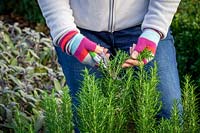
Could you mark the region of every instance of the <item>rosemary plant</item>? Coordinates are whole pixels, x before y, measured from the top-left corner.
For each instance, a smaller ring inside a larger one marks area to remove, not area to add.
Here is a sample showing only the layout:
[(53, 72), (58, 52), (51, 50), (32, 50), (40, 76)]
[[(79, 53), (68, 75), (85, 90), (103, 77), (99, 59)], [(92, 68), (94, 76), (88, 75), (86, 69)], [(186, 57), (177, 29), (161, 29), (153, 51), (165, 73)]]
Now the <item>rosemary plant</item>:
[(31, 119), (24, 118), (26, 117), (26, 114), (23, 113), (19, 111), (19, 108), (16, 108), (14, 115), (13, 125), (13, 129), (15, 133), (26, 133), (26, 132), (30, 133), (34, 133), (34, 126)]
[(45, 119), (45, 126), (47, 131), (52, 133), (61, 132), (61, 127), (59, 127), (60, 123), (59, 125), (60, 120), (59, 122), (60, 119), (59, 118), (58, 107), (55, 95), (55, 94), (54, 90), (53, 92), (50, 96), (46, 93), (44, 96), (43, 104)]
[(156, 88), (158, 83), (157, 70), (156, 63), (153, 68), (152, 67), (150, 72), (145, 71), (143, 67), (144, 66), (140, 66), (138, 71), (136, 73), (136, 77), (135, 77), (133, 82), (134, 86), (134, 105), (133, 110), (134, 108), (133, 115), (133, 120), (135, 121), (136, 129), (137, 132), (147, 133), (151, 132), (155, 132), (156, 122), (156, 116), (159, 112), (161, 107), (160, 96), (160, 95)]
[(171, 116), (170, 119), (166, 119), (162, 118), (160, 122), (156, 131), (159, 133), (181, 133), (183, 132), (182, 123), (182, 118), (180, 112), (178, 108), (178, 105), (181, 104), (177, 101), (175, 101), (171, 112)]
[(181, 122), (182, 121), (181, 114), (179, 111), (178, 106), (180, 103), (180, 101), (175, 101), (171, 112), (172, 116), (171, 115), (170, 121), (171, 127), (170, 125), (171, 129), (170, 127), (170, 132), (177, 133), (182, 133), (183, 132)]
[(189, 76), (185, 76), (185, 81), (183, 87), (182, 93), (183, 97), (182, 100), (183, 110), (182, 115), (179, 114), (181, 114), (178, 109), (178, 104), (180, 104), (180, 101), (175, 101), (172, 111), (172, 115), (170, 119), (169, 120), (163, 119), (162, 120), (160, 124), (158, 132), (163, 132), (163, 133), (167, 132), (180, 133), (199, 133), (200, 131), (199, 125), (198, 110), (197, 97), (195, 93), (194, 93), (196, 88), (192, 81), (190, 81), (190, 77)]
[(184, 125), (183, 123), (184, 131), (186, 132), (195, 133), (200, 132), (200, 128), (198, 114), (199, 114), (198, 110), (197, 97), (195, 93), (196, 86), (192, 84), (194, 83), (191, 81), (189, 76), (185, 76), (185, 80), (183, 90), (183, 102), (182, 100), (183, 106), (183, 117)]
[(170, 120), (162, 118), (160, 121), (160, 123), (157, 128), (156, 131), (157, 129), (156, 133), (169, 133), (171, 128)]
[(122, 70), (121, 65), (126, 58), (129, 58), (125, 53), (119, 52), (113, 60), (109, 64), (107, 70), (100, 66), (102, 74), (102, 78), (96, 80), (95, 77), (90, 75), (88, 71), (85, 71), (84, 77), (83, 86), (79, 95), (79, 100), (80, 104), (78, 108), (78, 112), (80, 121), (80, 130), (84, 132), (109, 132), (107, 133), (116, 132), (127, 132), (128, 119), (128, 115), (130, 110), (132, 83), (133, 73), (132, 69)]
[(43, 107), (45, 115), (45, 122), (46, 130), (51, 133), (62, 133), (67, 132), (69, 133), (73, 131), (72, 117), (71, 100), (71, 99), (68, 92), (68, 88), (66, 86), (63, 90), (63, 95), (62, 93), (61, 98), (60, 102), (59, 100), (56, 96), (56, 94), (54, 90), (50, 96), (46, 93), (44, 96)]
[(84, 73), (84, 79), (82, 88), (80, 93), (78, 94), (79, 98), (79, 103), (80, 103), (77, 109), (77, 110), (79, 118), (78, 124), (79, 122), (79, 130), (82, 132), (100, 133), (104, 133), (107, 129), (107, 120), (109, 116), (108, 116), (106, 107), (106, 103), (107, 103), (106, 99), (103, 95), (102, 91), (101, 90), (96, 82), (95, 77), (94, 75), (89, 75), (89, 74), (88, 70), (85, 70)]
[(127, 128), (129, 117), (130, 111), (132, 100), (131, 101), (132, 96), (131, 94), (133, 86), (132, 82), (133, 78), (133, 74), (134, 72), (132, 68), (128, 69), (122, 69), (121, 65), (128, 56), (127, 54), (121, 51), (119, 51), (116, 56), (109, 64), (107, 69), (101, 70), (104, 76), (103, 77), (100, 82), (101, 88), (104, 93), (105, 96), (108, 100), (108, 109), (112, 107), (114, 107), (112, 114), (109, 119), (109, 124), (110, 128), (109, 132), (127, 132), (128, 130), (128, 126)]
[[(106, 69), (102, 66), (100, 66), (101, 78), (96, 79), (95, 75), (90, 74), (89, 70), (84, 70), (84, 80), (82, 83), (82, 87), (78, 95), (79, 103), (76, 108), (77, 112), (79, 130), (84, 133), (86, 132), (95, 133), (127, 133), (131, 132), (144, 133), (180, 133), (184, 132), (189, 133), (196, 133), (200, 132), (199, 127), (199, 121), (197, 107), (197, 97), (194, 92), (195, 87), (188, 76), (186, 76), (183, 91), (183, 98), (181, 102), (183, 106), (183, 113), (178, 110), (179, 101), (175, 101), (171, 114), (172, 114), (170, 119), (165, 119), (163, 118), (159, 121), (157, 121), (157, 115), (161, 108), (162, 104), (160, 100), (160, 95), (157, 89), (158, 79), (157, 70), (157, 66), (156, 64), (147, 72), (142, 65), (141, 65), (135, 69), (132, 68), (124, 69), (120, 68), (124, 60), (128, 58), (128, 55), (119, 51), (115, 58), (111, 61), (109, 63)], [(44, 112), (46, 132), (55, 133), (69, 133), (73, 131), (71, 100), (69, 94), (69, 90), (67, 87), (62, 90), (62, 94), (56, 92), (54, 89), (50, 96), (46, 92), (42, 103)], [(30, 132), (30, 133), (34, 132), (33, 128), (33, 124), (24, 119), (23, 120), (24, 115), (16, 111), (14, 125), (14, 129), (16, 133)], [(141, 60), (148, 54), (144, 54), (138, 58)], [(57, 88), (59, 91), (59, 87), (57, 84)]]
[(72, 116), (73, 118), (72, 112), (72, 108), (71, 99), (69, 94), (69, 90), (66, 86), (64, 89), (63, 87), (63, 94), (61, 98), (62, 103), (61, 104), (60, 116), (62, 120), (61, 121), (62, 126), (61, 124), (62, 131), (67, 132), (69, 133), (73, 131), (73, 127)]

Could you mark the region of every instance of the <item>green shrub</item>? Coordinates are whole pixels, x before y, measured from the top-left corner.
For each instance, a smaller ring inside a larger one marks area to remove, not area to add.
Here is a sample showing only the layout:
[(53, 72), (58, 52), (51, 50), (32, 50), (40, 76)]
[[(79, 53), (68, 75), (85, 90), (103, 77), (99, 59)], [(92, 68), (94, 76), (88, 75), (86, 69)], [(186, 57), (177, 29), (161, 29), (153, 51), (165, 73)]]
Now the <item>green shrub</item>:
[(131, 82), (133, 78), (133, 71), (128, 70), (124, 72), (120, 65), (128, 56), (124, 54), (118, 54), (114, 60), (110, 64), (107, 69), (102, 68), (103, 78), (97, 80), (94, 75), (89, 75), (88, 69), (85, 71), (83, 85), (78, 97), (80, 104), (77, 108), (78, 112), (79, 127), (82, 132), (90, 132), (90, 131), (95, 133), (114, 132), (118, 133), (123, 132), (127, 132), (128, 128), (128, 122), (131, 106), (131, 98), (132, 86)]
[[(198, 85), (196, 90), (195, 91), (196, 95), (197, 93), (199, 98), (200, 94), (200, 68), (200, 58), (198, 58), (200, 55), (200, 7), (200, 1), (198, 0), (182, 0), (177, 13), (175, 16), (172, 24), (172, 28), (175, 39), (175, 45), (177, 52), (177, 59), (179, 72), (181, 80), (182, 82), (184, 79), (184, 75), (188, 74), (192, 76), (192, 80)], [(198, 107), (200, 110), (200, 105)]]
[(37, 0), (1, 0), (0, 3), (0, 14), (7, 14), (14, 13), (22, 16), (26, 19), (31, 22), (44, 23), (44, 19), (39, 8), (38, 3), (37, 5)]
[(41, 107), (39, 104), (42, 98), (42, 94), (46, 91), (50, 90), (55, 87), (58, 92), (64, 85), (64, 76), (57, 62), (56, 55), (50, 39), (45, 35), (41, 33), (35, 31), (29, 28), (21, 29), (18, 26), (16, 22), (14, 25), (5, 24), (0, 21), (0, 124), (0, 131), (11, 132), (13, 128), (12, 120), (14, 119), (15, 109), (16, 105), (20, 107), (19, 114), (24, 114), (25, 118), (30, 119), (30, 116), (35, 115), (39, 118), (35, 122), (37, 128), (36, 131), (40, 130), (42, 126), (41, 122), (43, 117), (41, 111)]
[(175, 44), (177, 51), (177, 56), (178, 66), (180, 74), (180, 76), (183, 80), (184, 75), (188, 74), (192, 75), (192, 79), (198, 84), (200, 84), (200, 59), (198, 58), (200, 55), (200, 28), (200, 1), (198, 0), (182, 0), (179, 8), (177, 13), (174, 18), (172, 25), (172, 28), (175, 39)]
[(195, 93), (196, 87), (193, 82), (189, 76), (185, 76), (185, 79), (183, 91), (183, 109), (183, 117), (184, 125), (183, 123), (184, 131), (186, 132), (190, 132), (195, 133), (199, 131), (200, 131), (199, 122), (200, 122), (198, 118), (199, 113), (198, 108), (198, 103), (197, 99), (198, 99), (196, 94)]
[(69, 89), (66, 87), (62, 89), (62, 93), (60, 97), (57, 97), (53, 89), (53, 91), (49, 97), (49, 94), (45, 93), (44, 98), (42, 104), (42, 106), (44, 110), (44, 115), (45, 123), (44, 125), (47, 132), (54, 133), (61, 133), (68, 132), (68, 133), (72, 132), (73, 129), (72, 116), (71, 99), (69, 95)]
[(136, 76), (138, 76), (134, 78), (132, 82), (133, 82), (134, 99), (133, 103), (134, 107), (133, 116), (133, 120), (135, 121), (136, 127), (137, 132), (155, 132), (156, 123), (156, 116), (159, 112), (161, 108), (160, 94), (159, 93), (156, 88), (157, 88), (158, 83), (157, 68), (155, 64), (155, 67), (150, 70), (150, 74), (144, 70), (145, 69), (141, 67), (137, 73), (136, 71)]
[(27, 132), (30, 133), (34, 133), (34, 126), (33, 122), (34, 123), (32, 119), (27, 118), (27, 115), (24, 113), (18, 110), (19, 106), (15, 111), (14, 113), (13, 128), (14, 132), (17, 133), (23, 133)]
[(42, 108), (41, 112), (43, 112), (39, 115), (33, 115), (29, 116), (20, 109), (24, 109), (20, 106), (17, 106), (14, 111), (14, 116), (11, 125), (11, 127), (15, 133), (27, 133), (25, 132), (31, 133), (40, 132), (61, 133), (65, 133), (65, 132), (69, 133), (73, 131), (72, 112), (71, 103), (71, 99), (69, 95), (69, 89), (65, 86), (63, 89), (58, 92), (56, 92), (54, 88), (50, 94), (49, 95), (46, 91), (42, 96), (42, 100), (40, 104)]
[[(195, 92), (195, 87), (189, 77), (186, 77), (183, 86), (183, 97), (182, 101), (178, 101), (174, 101), (174, 105), (171, 111), (172, 115), (169, 119), (164, 119), (158, 120), (157, 115), (161, 108), (162, 104), (160, 100), (160, 95), (156, 88), (158, 83), (157, 70), (156, 64), (150, 71), (146, 71), (141, 65), (138, 70), (128, 69), (121, 69), (121, 63), (129, 56), (119, 52), (113, 60), (109, 64), (108, 69), (101, 69), (103, 75), (100, 79), (96, 79), (94, 75), (90, 75), (88, 70), (85, 70), (84, 79), (83, 83), (82, 88), (78, 95), (79, 102), (79, 106), (77, 108), (78, 112), (78, 116), (79, 128), (82, 132), (90, 132), (95, 133), (100, 132), (106, 132), (110, 133), (112, 132), (121, 133), (134, 132), (143, 133), (156, 132), (160, 133), (171, 132), (176, 133), (189, 132), (196, 133), (200, 131), (199, 127), (199, 123), (197, 104), (197, 98)], [(181, 102), (183, 106), (183, 110), (178, 110), (178, 105), (179, 107)]]

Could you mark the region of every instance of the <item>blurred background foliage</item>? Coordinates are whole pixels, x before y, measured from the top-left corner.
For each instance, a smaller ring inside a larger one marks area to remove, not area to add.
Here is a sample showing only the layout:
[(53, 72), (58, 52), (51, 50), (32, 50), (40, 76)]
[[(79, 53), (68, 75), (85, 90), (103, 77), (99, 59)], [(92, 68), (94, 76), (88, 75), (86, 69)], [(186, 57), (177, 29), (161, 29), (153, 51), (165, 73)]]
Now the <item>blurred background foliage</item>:
[[(200, 28), (200, 1), (198, 0), (182, 0), (177, 13), (176, 14), (173, 20), (172, 27), (173, 35), (174, 33), (176, 52), (177, 50), (177, 58), (179, 73), (181, 81), (183, 81), (183, 79), (184, 75), (188, 74), (192, 76), (192, 79), (197, 86), (196, 93), (199, 99), (200, 97), (200, 57)], [(200, 100), (198, 100), (199, 106), (199, 110), (200, 108)]]
[(1, 0), (0, 3), (0, 14), (8, 14), (8, 15), (12, 13), (23, 16), (26, 20), (33, 22), (42, 23), (44, 23), (44, 20), (40, 10), (37, 3), (37, 0)]
[(175, 44), (177, 52), (177, 58), (180, 76), (183, 77), (183, 75), (188, 74), (192, 75), (192, 77), (199, 86), (200, 84), (200, 57), (199, 59), (200, 53), (200, 7), (200, 1), (198, 0), (182, 0), (182, 1), (179, 7), (178, 11), (175, 16), (172, 24), (172, 28), (175, 40)]

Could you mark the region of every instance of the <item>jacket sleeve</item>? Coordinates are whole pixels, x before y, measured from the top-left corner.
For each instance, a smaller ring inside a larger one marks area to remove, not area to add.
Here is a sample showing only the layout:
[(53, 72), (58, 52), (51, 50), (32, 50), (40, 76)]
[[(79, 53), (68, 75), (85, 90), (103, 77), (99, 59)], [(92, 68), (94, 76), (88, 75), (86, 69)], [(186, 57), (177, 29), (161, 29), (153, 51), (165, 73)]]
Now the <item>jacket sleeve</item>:
[(70, 7), (69, 0), (38, 0), (39, 5), (41, 9), (43, 15), (46, 21), (46, 23), (50, 30), (50, 33), (53, 39), (53, 43), (56, 45), (57, 45), (60, 38), (69, 31), (74, 30), (78, 30), (74, 22), (74, 18), (72, 14), (72, 11)]
[(178, 6), (181, 0), (150, 0), (147, 13), (146, 14), (143, 21), (142, 26), (142, 30), (144, 30), (146, 28), (151, 28), (156, 30), (162, 33), (164, 39), (167, 35), (168, 30), (173, 18), (175, 13), (176, 13)]

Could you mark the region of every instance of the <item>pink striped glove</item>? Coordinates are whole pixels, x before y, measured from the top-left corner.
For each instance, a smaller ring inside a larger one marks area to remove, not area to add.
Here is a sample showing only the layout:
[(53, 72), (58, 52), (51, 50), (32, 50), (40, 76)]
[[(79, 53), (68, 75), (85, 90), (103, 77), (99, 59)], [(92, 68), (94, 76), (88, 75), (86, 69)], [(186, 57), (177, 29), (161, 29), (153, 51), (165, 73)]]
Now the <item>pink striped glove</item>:
[(95, 66), (97, 63), (92, 58), (89, 53), (91, 51), (95, 51), (97, 47), (97, 44), (91, 41), (85, 37), (81, 34), (76, 31), (70, 31), (60, 40), (59, 44), (62, 50), (67, 53), (72, 55), (78, 59), (81, 63), (90, 65), (91, 66)]
[(149, 62), (154, 58), (156, 51), (158, 43), (160, 40), (161, 36), (157, 31), (150, 29), (145, 29), (141, 35), (140, 36), (136, 45), (134, 49), (134, 51), (135, 51), (139, 52), (136, 54), (132, 54), (132, 58), (136, 59), (139, 53), (141, 53), (145, 48), (150, 51), (151, 51), (152, 57), (147, 59), (143, 59), (144, 64), (147, 64)]

